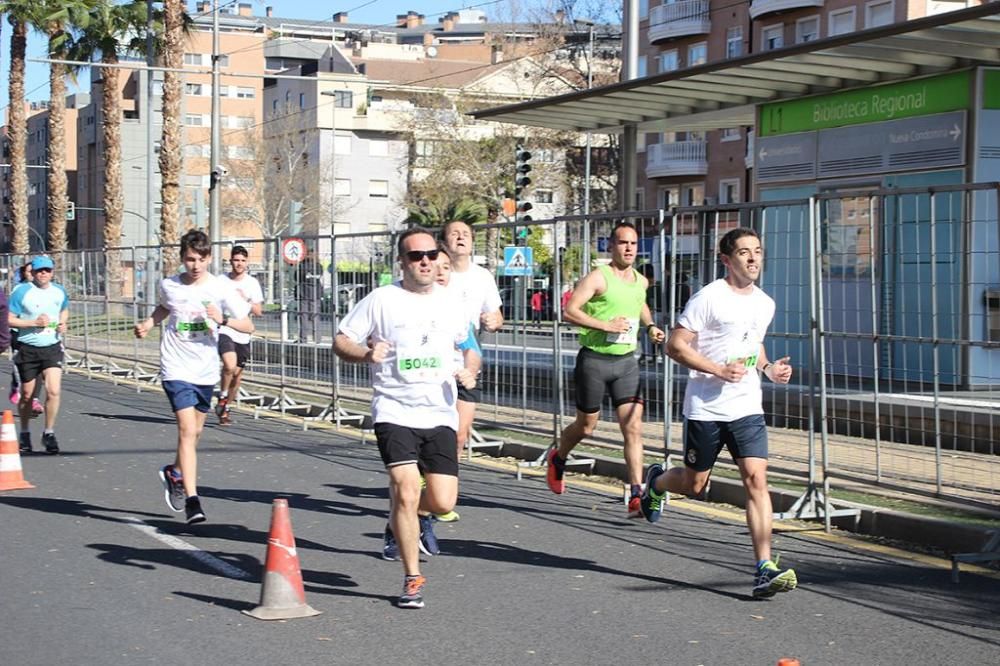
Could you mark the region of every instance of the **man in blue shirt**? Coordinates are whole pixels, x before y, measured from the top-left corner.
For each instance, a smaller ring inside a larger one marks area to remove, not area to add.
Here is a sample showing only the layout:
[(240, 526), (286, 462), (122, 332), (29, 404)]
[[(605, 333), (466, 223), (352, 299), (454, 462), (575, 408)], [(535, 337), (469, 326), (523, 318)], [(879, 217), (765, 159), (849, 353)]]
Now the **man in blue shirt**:
[(63, 358), (62, 335), (66, 332), (69, 299), (63, 287), (52, 282), (54, 263), (50, 257), (43, 255), (32, 259), (33, 282), (18, 285), (12, 292), (9, 305), (8, 324), (19, 329), (18, 341), (19, 347), (14, 359), (22, 384), (18, 405), (21, 425), (20, 452), (31, 452), (30, 419), (32, 415), (32, 399), (38, 377), (42, 377), (46, 387), (45, 424), (42, 440), (46, 453), (59, 454), (59, 447), (53, 430), (59, 407)]

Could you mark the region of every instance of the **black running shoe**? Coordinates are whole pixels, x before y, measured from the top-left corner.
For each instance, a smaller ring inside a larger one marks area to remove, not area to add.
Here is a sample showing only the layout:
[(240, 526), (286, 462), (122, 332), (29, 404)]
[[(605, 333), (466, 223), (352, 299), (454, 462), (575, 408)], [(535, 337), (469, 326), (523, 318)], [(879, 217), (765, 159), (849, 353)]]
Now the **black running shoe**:
[(217, 417), (221, 418), (228, 409), (228, 398), (221, 398), (220, 396), (215, 407), (215, 412)]
[(59, 446), (56, 437), (54, 433), (43, 433), (42, 438), (42, 442), (45, 448), (45, 452), (50, 455), (54, 455), (60, 452)]
[(188, 524), (194, 524), (203, 522), (207, 519), (201, 507), (199, 498), (196, 495), (185, 499), (185, 507), (186, 519)]
[(431, 556), (440, 554), (440, 549), (437, 538), (433, 530), (433, 518), (428, 514), (427, 516), (419, 516), (420, 533), (418, 542), (419, 548), (424, 554)]
[(181, 475), (174, 465), (166, 465), (159, 470), (159, 476), (163, 484), (165, 501), (170, 509), (175, 512), (180, 512), (185, 510), (185, 506), (186, 494), (184, 490)]
[(20, 453), (31, 453), (33, 449), (30, 432), (22, 432), (19, 436), (19, 449)]
[(385, 528), (382, 555), (383, 559), (390, 561), (395, 561), (400, 559), (399, 547), (388, 523)]
[(398, 601), (398, 608), (413, 608), (418, 609), (424, 607), (424, 603), (422, 593), (426, 580), (421, 574), (414, 576), (406, 576), (404, 579), (404, 585), (403, 592)]

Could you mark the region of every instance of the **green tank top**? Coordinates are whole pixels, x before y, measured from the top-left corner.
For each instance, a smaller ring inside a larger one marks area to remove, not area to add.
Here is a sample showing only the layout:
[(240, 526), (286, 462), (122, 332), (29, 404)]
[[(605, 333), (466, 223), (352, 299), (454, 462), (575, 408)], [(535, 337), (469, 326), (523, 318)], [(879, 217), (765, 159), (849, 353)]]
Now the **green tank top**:
[(639, 272), (632, 268), (634, 282), (627, 282), (616, 276), (610, 266), (598, 267), (604, 277), (607, 285), (604, 293), (594, 297), (583, 306), (583, 312), (602, 321), (609, 321), (620, 316), (629, 319), (632, 326), (626, 333), (617, 334), (581, 327), (579, 334), (580, 345), (599, 353), (620, 356), (632, 353), (636, 349), (641, 310), (645, 302), (645, 292)]

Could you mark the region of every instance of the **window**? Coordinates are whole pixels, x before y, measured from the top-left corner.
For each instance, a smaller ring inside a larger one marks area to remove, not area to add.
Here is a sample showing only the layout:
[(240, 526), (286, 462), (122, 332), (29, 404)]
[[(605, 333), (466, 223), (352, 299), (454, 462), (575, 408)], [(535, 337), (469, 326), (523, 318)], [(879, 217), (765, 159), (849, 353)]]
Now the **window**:
[(240, 160), (249, 160), (254, 158), (254, 153), (252, 149), (246, 146), (232, 145), (225, 146), (225, 151), (228, 158)]
[(887, 25), (893, 23), (894, 13), (893, 0), (876, 0), (875, 2), (871, 2), (866, 5), (865, 27), (870, 28)]
[(388, 198), (388, 180), (369, 180), (369, 197), (374, 198)]
[(369, 155), (375, 157), (387, 157), (389, 153), (389, 143), (385, 140), (374, 139), (369, 141)]
[(535, 201), (540, 204), (553, 204), (554, 195), (552, 190), (535, 189), (534, 194)]
[(851, 33), (855, 30), (856, 20), (856, 11), (854, 6), (846, 9), (834, 12), (830, 12), (828, 16), (828, 36), (833, 36)]
[(688, 59), (687, 66), (691, 67), (702, 64), (707, 62), (707, 42), (701, 42), (699, 43), (693, 44), (688, 47)]
[(648, 70), (647, 57), (644, 55), (638, 58), (637, 71), (637, 76), (640, 78), (646, 77)]
[(801, 19), (796, 22), (796, 43), (800, 43), (813, 41), (819, 38), (820, 32), (820, 20), (818, 16)]
[(203, 64), (203, 58), (202, 54), (198, 53), (184, 53), (184, 64), (187, 65), (199, 66)]
[(337, 178), (334, 183), (334, 195), (337, 197), (349, 197), (351, 194), (351, 179), (341, 179)]
[(726, 36), (726, 59), (735, 58), (743, 54), (743, 39), (742, 26), (735, 26), (727, 29)]
[(278, 101), (279, 100), (276, 99), (272, 100), (272, 112), (276, 114), (277, 114), (278, 108)]
[(640, 211), (645, 209), (645, 190), (642, 188), (636, 188), (634, 195), (635, 199), (634, 200), (635, 209)]
[(187, 144), (184, 149), (185, 156), (192, 157), (202, 157), (206, 158), (210, 157), (210, 144)]
[(665, 209), (678, 204), (679, 200), (679, 188), (676, 186), (667, 186), (658, 188), (657, 195), (657, 201), (659, 209)]
[(434, 161), (434, 155), (436, 151), (436, 142), (428, 140), (416, 140), (414, 143), (414, 167), (428, 167), (432, 165)]
[(255, 92), (254, 88), (250, 87), (236, 87), (236, 97), (242, 99), (253, 99), (255, 96)]
[(228, 55), (222, 55), (218, 56), (219, 67), (229, 67), (229, 59)]
[(704, 200), (704, 183), (694, 183), (692, 184), (686, 184), (682, 186), (681, 197), (682, 195), (681, 204), (683, 206), (703, 205)]
[(353, 108), (353, 91), (337, 90), (334, 95), (334, 104), (335, 108)]
[(762, 50), (766, 51), (778, 49), (783, 47), (784, 29), (784, 24), (773, 25), (762, 29)]
[(351, 155), (351, 137), (338, 135), (334, 140), (334, 153), (337, 155)]
[(639, 0), (638, 6), (639, 18), (640, 21), (647, 19), (649, 14), (649, 7), (650, 3), (649, 0)]
[(305, 106), (305, 93), (300, 93), (299, 96), (299, 108), (304, 110)]
[(740, 179), (723, 179), (719, 181), (719, 193), (718, 198), (720, 204), (732, 204), (740, 202)]
[[(644, 153), (646, 149), (647, 143), (647, 134), (644, 132), (637, 132), (637, 153)], [(586, 153), (584, 150), (584, 156)]]
[(736, 127), (737, 128), (725, 128), (722, 130), (721, 139), (722, 142), (734, 141), (738, 140), (742, 137), (740, 128)]
[(185, 125), (190, 126), (203, 126), (209, 124), (205, 121), (205, 117), (201, 114), (185, 114)]
[(185, 94), (199, 96), (203, 95), (203, 84), (197, 83), (185, 83)]
[(659, 55), (659, 72), (668, 72), (676, 70), (679, 68), (679, 59), (677, 50), (673, 50), (664, 52)]

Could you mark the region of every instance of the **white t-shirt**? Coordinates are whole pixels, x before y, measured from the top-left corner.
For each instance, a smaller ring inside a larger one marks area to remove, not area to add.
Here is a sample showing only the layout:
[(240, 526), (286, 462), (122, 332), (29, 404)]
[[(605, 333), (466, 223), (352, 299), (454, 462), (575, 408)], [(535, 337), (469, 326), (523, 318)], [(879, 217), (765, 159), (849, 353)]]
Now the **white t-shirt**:
[(435, 285), (430, 293), (418, 294), (405, 290), (399, 282), (374, 289), (341, 320), (338, 331), (357, 344), (367, 345), (370, 337), (374, 342), (388, 342), (391, 346), (384, 363), (371, 364), (373, 380), (372, 420), (376, 423), (385, 422), (408, 427), (425, 429), (443, 426), (458, 430), (458, 419), (456, 407), (457, 391), (454, 374), (461, 366), (454, 353), (456, 346), (467, 341), (469, 325), (454, 306), (453, 297), (448, 289)]
[(220, 375), (217, 347), (218, 325), (207, 316), (206, 305), (211, 302), (231, 318), (245, 318), (249, 312), (249, 304), (230, 287), (228, 282), (210, 274), (197, 284), (184, 285), (180, 275), (163, 279), (160, 284), (159, 301), (170, 312), (164, 324), (160, 348), (162, 379), (183, 381), (197, 385), (214, 385), (219, 381)]
[(678, 325), (697, 334), (692, 344), (693, 349), (714, 362), (727, 363), (743, 358), (748, 370), (739, 383), (729, 383), (709, 374), (690, 369), (684, 404), (684, 416), (692, 420), (729, 422), (746, 416), (763, 413), (760, 378), (755, 368), (761, 345), (775, 312), (775, 302), (755, 285), (749, 294), (737, 294), (724, 279), (718, 279), (698, 291), (690, 300), (677, 321)]
[(460, 273), (453, 270), (451, 274), (448, 289), (460, 299), (461, 309), (468, 322), (473, 323), (476, 331), (480, 330), (480, 314), (493, 312), (501, 308), (502, 303), (494, 277), (488, 270), (476, 264), (470, 263), (468, 270)]
[[(237, 296), (250, 304), (262, 304), (264, 300), (262, 289), (257, 279), (244, 272), (242, 279), (236, 280), (232, 279), (228, 273), (219, 277), (227, 283), (236, 291)], [(249, 344), (251, 340), (250, 334), (237, 331), (227, 326), (219, 328), (219, 334), (227, 336), (235, 342), (241, 344)]]

